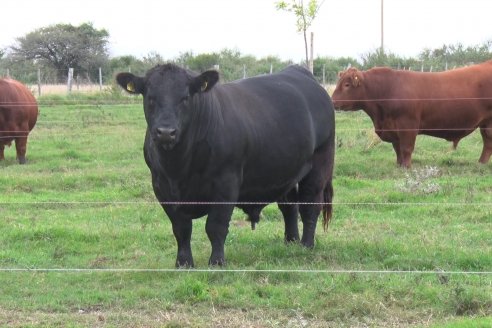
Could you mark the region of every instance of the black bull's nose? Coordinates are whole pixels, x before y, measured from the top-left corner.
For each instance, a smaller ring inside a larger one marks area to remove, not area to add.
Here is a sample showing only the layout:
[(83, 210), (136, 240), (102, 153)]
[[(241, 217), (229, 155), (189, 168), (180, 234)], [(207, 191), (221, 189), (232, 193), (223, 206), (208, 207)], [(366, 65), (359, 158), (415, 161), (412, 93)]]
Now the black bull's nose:
[(176, 129), (172, 128), (170, 128), (160, 127), (156, 129), (155, 138), (158, 141), (164, 143), (174, 143), (176, 140), (177, 133)]

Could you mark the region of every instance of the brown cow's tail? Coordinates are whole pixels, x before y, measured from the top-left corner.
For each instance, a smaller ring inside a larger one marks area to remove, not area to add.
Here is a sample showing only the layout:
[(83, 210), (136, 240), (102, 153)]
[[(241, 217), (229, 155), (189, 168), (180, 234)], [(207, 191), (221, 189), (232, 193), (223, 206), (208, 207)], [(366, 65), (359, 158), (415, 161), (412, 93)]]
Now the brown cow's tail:
[(323, 223), (323, 227), (326, 232), (328, 225), (332, 217), (333, 206), (332, 202), (334, 191), (333, 192), (333, 187), (331, 179), (327, 182), (327, 183), (324, 189), (323, 194), (323, 203), (322, 207)]

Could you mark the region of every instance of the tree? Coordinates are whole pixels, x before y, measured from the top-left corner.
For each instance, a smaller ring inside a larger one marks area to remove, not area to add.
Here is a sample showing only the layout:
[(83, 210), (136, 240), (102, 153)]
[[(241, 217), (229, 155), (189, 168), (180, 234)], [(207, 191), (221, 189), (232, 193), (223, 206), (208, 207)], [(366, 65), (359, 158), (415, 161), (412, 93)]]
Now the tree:
[(149, 69), (156, 66), (156, 65), (163, 64), (165, 61), (165, 59), (158, 53), (154, 51), (153, 51), (144, 56), (143, 58), (143, 62), (145, 66)]
[(17, 38), (17, 44), (10, 47), (12, 58), (17, 61), (30, 61), (40, 65), (50, 67), (57, 70), (59, 77), (66, 76), (69, 68), (74, 68), (74, 70), (84, 72), (89, 79), (89, 73), (95, 74), (97, 67), (106, 66), (109, 57), (107, 49), (109, 34), (105, 29), (95, 29), (91, 23), (84, 23), (78, 26), (74, 26), (70, 24), (59, 24), (41, 28), (35, 30), (22, 37)]
[(473, 63), (480, 63), (490, 59), (491, 55), (492, 39), (482, 44), (465, 47), (463, 44), (459, 43), (455, 45), (444, 45), (440, 48), (434, 49), (425, 49), (419, 54), (419, 58), (421, 61), (438, 68), (443, 69), (451, 67), (467, 65)]
[(363, 69), (369, 69), (375, 67), (381, 66), (390, 67), (395, 69), (399, 69), (410, 68), (416, 69), (418, 65), (418, 61), (413, 58), (407, 58), (401, 57), (395, 54), (385, 50), (381, 48), (377, 48), (372, 52), (368, 52), (362, 55), (361, 56)]
[(324, 1), (322, 0), (319, 4), (317, 0), (308, 0), (307, 8), (304, 5), (304, 0), (292, 0), (288, 1), (282, 1), (276, 2), (276, 6), (277, 10), (281, 10), (294, 13), (297, 19), (296, 23), (297, 27), (297, 31), (303, 33), (305, 47), (306, 65), (309, 66), (309, 58), (308, 54), (307, 31), (312, 24), (312, 23), (319, 11)]
[(195, 56), (192, 52), (187, 52), (180, 55), (176, 61), (181, 65), (186, 67), (196, 72), (203, 72), (219, 64), (219, 58), (221, 56), (217, 53), (212, 53), (200, 54)]
[(338, 77), (338, 73), (352, 66), (356, 67), (360, 65), (355, 58), (347, 57), (332, 58), (330, 57), (319, 57), (314, 60), (314, 69), (313, 73), (320, 82), (324, 82), (330, 84), (336, 83)]

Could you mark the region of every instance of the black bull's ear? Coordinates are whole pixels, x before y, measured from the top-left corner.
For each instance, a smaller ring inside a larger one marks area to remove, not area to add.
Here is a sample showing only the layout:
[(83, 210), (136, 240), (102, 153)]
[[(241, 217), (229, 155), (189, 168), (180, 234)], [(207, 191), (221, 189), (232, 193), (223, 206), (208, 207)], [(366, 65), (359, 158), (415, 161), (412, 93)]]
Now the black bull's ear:
[(207, 92), (212, 89), (214, 85), (218, 82), (219, 78), (219, 74), (217, 71), (213, 70), (209, 70), (194, 78), (191, 82), (189, 86), (189, 91), (190, 95), (193, 95), (198, 92)]
[(116, 79), (117, 83), (126, 91), (132, 94), (142, 94), (144, 89), (144, 83), (143, 78), (136, 76), (131, 73), (127, 73), (125, 72), (126, 73), (121, 73), (117, 74)]

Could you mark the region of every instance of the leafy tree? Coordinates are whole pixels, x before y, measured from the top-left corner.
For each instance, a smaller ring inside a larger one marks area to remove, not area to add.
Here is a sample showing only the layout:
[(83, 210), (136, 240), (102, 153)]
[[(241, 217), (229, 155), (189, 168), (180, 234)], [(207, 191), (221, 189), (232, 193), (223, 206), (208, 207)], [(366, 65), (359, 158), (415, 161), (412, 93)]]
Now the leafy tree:
[(324, 1), (322, 0), (319, 4), (317, 0), (308, 0), (307, 6), (304, 5), (304, 0), (295, 0), (283, 1), (284, 0), (276, 2), (276, 6), (277, 10), (281, 10), (294, 13), (296, 17), (297, 21), (296, 20), (297, 31), (303, 33), (305, 47), (306, 65), (309, 66), (308, 46), (307, 39), (307, 31), (318, 13)]
[(255, 62), (255, 58), (251, 56), (243, 56), (238, 49), (223, 49), (219, 54), (219, 63), (220, 71), (222, 76), (225, 81), (231, 81), (243, 78), (244, 76), (244, 67), (249, 68), (253, 67)]
[(159, 64), (163, 64), (165, 61), (163, 57), (159, 54), (156, 52), (154, 51), (147, 54), (147, 55), (143, 57), (143, 62), (147, 69), (154, 67)]
[(216, 53), (212, 53), (200, 54), (195, 56), (190, 52), (182, 55), (177, 59), (178, 63), (194, 71), (199, 72), (203, 72), (211, 68), (215, 65), (219, 64), (220, 54)]
[(374, 52), (369, 52), (361, 56), (363, 69), (369, 69), (373, 67), (382, 66), (390, 67), (397, 69), (401, 69), (418, 66), (418, 62), (416, 59), (410, 58), (401, 57), (393, 53), (386, 51), (382, 50), (381, 48), (377, 48)]
[(451, 68), (457, 66), (462, 66), (474, 63), (479, 63), (491, 59), (492, 55), (491, 53), (492, 39), (482, 44), (465, 47), (463, 44), (459, 43), (455, 45), (444, 45), (440, 48), (432, 49), (424, 49), (419, 55), (419, 59), (427, 64), (440, 69)]
[(24, 62), (31, 62), (43, 66), (55, 69), (58, 73), (58, 77), (62, 78), (66, 76), (69, 68), (74, 68), (74, 70), (84, 72), (89, 79), (90, 77), (89, 72), (97, 76), (97, 68), (106, 65), (109, 57), (107, 49), (109, 34), (105, 29), (95, 29), (91, 23), (84, 23), (78, 26), (74, 26), (70, 24), (59, 24), (37, 29), (29, 33), (22, 37), (17, 38), (17, 44), (10, 47), (12, 57), (15, 61)]
[(355, 58), (347, 57), (334, 58), (328, 57), (319, 57), (314, 60), (314, 70), (313, 74), (317, 77), (320, 82), (323, 82), (323, 69), (325, 74), (325, 83), (335, 83), (338, 78), (338, 73), (346, 69), (350, 66), (359, 66), (359, 64)]
[[(13, 61), (8, 52), (0, 61), (0, 77), (4, 77), (8, 75), (10, 77), (25, 83), (37, 83), (37, 67), (33, 63), (29, 62), (21, 62)], [(51, 72), (45, 72), (52, 78)]]
[(126, 55), (124, 56), (114, 57), (109, 60), (109, 68), (108, 72), (110, 75), (105, 77), (113, 78), (113, 74), (121, 72), (127, 72), (129, 71), (135, 74), (140, 75), (144, 75), (147, 69), (148, 69), (142, 60), (132, 55)]
[(283, 61), (279, 58), (275, 56), (266, 56), (268, 57), (261, 58), (257, 60), (255, 57), (254, 62), (254, 66), (247, 71), (248, 76), (253, 76), (265, 74), (273, 73), (277, 72), (281, 70), (292, 63), (291, 61)]

